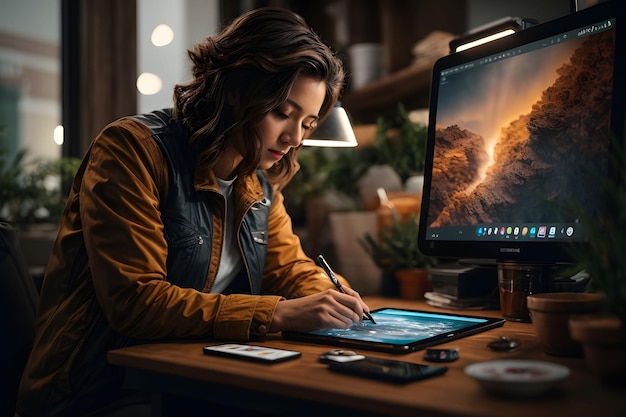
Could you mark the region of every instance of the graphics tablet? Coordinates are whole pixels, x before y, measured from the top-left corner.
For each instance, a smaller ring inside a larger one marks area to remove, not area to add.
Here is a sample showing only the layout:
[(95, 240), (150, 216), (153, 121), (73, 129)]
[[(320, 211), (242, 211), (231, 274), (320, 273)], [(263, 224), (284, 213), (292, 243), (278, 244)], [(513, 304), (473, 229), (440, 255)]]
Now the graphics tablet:
[(429, 346), (443, 343), (501, 326), (506, 322), (503, 318), (494, 318), (456, 314), (392, 308), (384, 308), (370, 312), (377, 324), (366, 321), (354, 325), (347, 329), (332, 329), (320, 330), (307, 333), (303, 332), (287, 331), (283, 332), (283, 337), (287, 339), (301, 341), (395, 353), (407, 353), (423, 349)]

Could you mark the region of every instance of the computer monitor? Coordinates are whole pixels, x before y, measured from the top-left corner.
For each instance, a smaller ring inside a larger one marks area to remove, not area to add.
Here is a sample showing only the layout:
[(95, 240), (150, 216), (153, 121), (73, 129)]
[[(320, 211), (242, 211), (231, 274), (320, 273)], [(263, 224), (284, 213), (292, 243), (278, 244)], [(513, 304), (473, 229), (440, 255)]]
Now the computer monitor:
[(564, 263), (572, 261), (570, 244), (585, 242), (585, 233), (575, 210), (567, 209), (568, 203), (574, 199), (583, 202), (590, 215), (599, 218), (608, 207), (597, 178), (610, 175), (610, 154), (616, 138), (623, 143), (626, 93), (626, 16), (622, 0), (601, 4), (521, 31), (502, 39), (439, 59), (433, 66), (424, 188), (420, 218), (419, 247), (425, 255), (462, 259), (540, 263)]

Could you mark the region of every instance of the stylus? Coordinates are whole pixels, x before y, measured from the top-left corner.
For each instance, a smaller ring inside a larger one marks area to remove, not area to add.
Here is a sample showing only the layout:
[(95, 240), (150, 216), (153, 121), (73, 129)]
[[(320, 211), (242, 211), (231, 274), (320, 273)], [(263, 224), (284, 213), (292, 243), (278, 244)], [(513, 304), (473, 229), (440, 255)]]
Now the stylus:
[[(322, 267), (333, 283), (338, 291), (346, 294), (340, 282), (322, 255), (318, 255), (318, 264)], [(373, 324), (377, 324), (376, 323), (372, 316), (368, 313), (364, 311), (364, 314), (368, 320), (370, 320)]]

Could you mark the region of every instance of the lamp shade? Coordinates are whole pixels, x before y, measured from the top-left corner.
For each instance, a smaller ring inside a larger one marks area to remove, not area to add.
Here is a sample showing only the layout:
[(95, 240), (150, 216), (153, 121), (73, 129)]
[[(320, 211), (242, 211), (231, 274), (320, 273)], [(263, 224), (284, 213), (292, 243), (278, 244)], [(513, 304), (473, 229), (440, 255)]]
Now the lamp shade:
[(340, 106), (335, 106), (324, 121), (313, 131), (309, 137), (303, 140), (303, 146), (332, 147), (354, 147), (358, 144), (348, 116), (344, 108)]

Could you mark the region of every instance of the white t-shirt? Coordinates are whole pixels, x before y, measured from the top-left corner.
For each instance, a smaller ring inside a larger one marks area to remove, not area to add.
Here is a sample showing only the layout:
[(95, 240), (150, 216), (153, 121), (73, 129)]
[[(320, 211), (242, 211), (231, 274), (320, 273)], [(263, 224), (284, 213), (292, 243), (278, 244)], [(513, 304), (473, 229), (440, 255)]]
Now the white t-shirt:
[(215, 281), (211, 289), (211, 293), (221, 293), (229, 286), (242, 267), (242, 258), (238, 247), (235, 227), (234, 208), (233, 184), (236, 178), (227, 181), (217, 178), (221, 193), (225, 196), (225, 230), (223, 236), (223, 247), (220, 261)]

